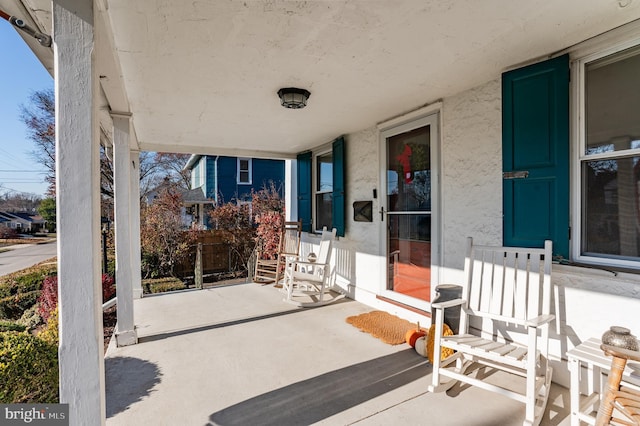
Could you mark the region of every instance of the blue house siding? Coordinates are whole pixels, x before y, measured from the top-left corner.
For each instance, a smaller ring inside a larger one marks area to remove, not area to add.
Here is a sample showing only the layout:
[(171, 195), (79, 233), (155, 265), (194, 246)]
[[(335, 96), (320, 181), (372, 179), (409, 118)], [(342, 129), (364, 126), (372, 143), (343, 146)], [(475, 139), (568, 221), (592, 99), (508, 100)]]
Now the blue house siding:
[(284, 187), (285, 165), (284, 161), (280, 160), (258, 159), (254, 159), (252, 163), (252, 186), (254, 190), (259, 190), (268, 185), (271, 180), (273, 182), (280, 193), (281, 197), (284, 197)]
[(261, 159), (251, 159), (251, 184), (238, 184), (238, 158), (223, 156), (203, 156), (191, 167), (193, 187), (203, 186), (203, 192), (207, 198), (214, 199), (219, 202), (229, 202), (233, 200), (250, 201), (252, 190), (259, 191), (273, 181), (281, 196), (284, 197), (285, 162), (281, 160)]
[(257, 191), (268, 185), (271, 180), (280, 191), (280, 195), (284, 197), (284, 161), (280, 160), (258, 159), (252, 159), (251, 170), (251, 184), (238, 184), (238, 161), (236, 157), (219, 157), (218, 162), (218, 192), (221, 196), (224, 202), (228, 202), (234, 199), (245, 201), (250, 201), (252, 189)]
[(216, 177), (215, 172), (216, 164), (215, 157), (205, 156), (206, 160), (206, 164), (207, 174), (205, 178), (205, 184), (204, 193), (207, 198), (217, 199), (216, 188)]

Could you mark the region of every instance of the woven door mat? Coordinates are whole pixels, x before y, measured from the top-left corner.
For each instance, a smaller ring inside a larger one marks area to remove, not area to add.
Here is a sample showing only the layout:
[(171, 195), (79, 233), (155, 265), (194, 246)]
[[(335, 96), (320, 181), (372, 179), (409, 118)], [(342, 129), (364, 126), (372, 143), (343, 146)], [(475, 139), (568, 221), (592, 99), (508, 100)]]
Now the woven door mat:
[(406, 335), (407, 331), (418, 328), (415, 324), (383, 311), (372, 311), (370, 312), (346, 318), (346, 322), (361, 330), (362, 332), (366, 332), (388, 344), (395, 345), (405, 343)]

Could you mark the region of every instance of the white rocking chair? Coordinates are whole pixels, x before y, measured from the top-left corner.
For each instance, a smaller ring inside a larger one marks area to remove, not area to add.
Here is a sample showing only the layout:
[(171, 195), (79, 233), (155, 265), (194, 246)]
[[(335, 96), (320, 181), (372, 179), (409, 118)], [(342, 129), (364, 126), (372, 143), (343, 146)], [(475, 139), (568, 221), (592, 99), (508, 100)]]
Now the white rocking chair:
[[(433, 374), (429, 392), (446, 391), (459, 381), (493, 391), (524, 403), (526, 407), (524, 425), (539, 425), (547, 402), (551, 382), (552, 370), (548, 363), (549, 324), (555, 317), (550, 314), (551, 296), (552, 241), (546, 241), (544, 249), (505, 247), (494, 247), (474, 245), (472, 239), (468, 238), (465, 265), (465, 280), (461, 299), (432, 304), (436, 311)], [(526, 377), (524, 389), (519, 392), (501, 387), (471, 376), (472, 371), (485, 366)], [(444, 307), (461, 306), (460, 335), (442, 336), (443, 331)], [(472, 318), (474, 326), (480, 323), (480, 337), (469, 333), (469, 323)], [(442, 361), (440, 356), (442, 347), (452, 349), (457, 352)], [(519, 340), (526, 341), (526, 346), (511, 341), (516, 334), (523, 334)], [(448, 377), (448, 381), (441, 381), (441, 376)]]
[(284, 286), (283, 290), (287, 295), (285, 301), (301, 307), (316, 307), (325, 305), (346, 297), (342, 294), (332, 294), (332, 269), (330, 263), (331, 252), (336, 233), (336, 228), (329, 231), (324, 228), (322, 234), (317, 255), (315, 260), (311, 259), (304, 260), (297, 258), (290, 258), (285, 273)]

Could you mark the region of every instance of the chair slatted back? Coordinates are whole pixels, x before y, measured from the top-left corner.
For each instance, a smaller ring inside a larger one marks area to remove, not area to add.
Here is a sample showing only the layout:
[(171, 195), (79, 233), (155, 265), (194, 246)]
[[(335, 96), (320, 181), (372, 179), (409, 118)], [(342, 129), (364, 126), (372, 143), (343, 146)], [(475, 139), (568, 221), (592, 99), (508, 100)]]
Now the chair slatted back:
[(337, 230), (334, 228), (330, 231), (324, 227), (321, 235), (321, 239), (319, 244), (319, 248), (316, 262), (320, 264), (327, 263), (330, 261), (330, 255), (332, 242), (334, 241)]
[(279, 253), (286, 255), (298, 255), (300, 247), (301, 241), (301, 236), (302, 224), (300, 220), (295, 222), (291, 221), (284, 222), (282, 234), (280, 242)]
[(490, 246), (474, 245), (472, 239), (468, 238), (465, 265), (466, 279), (462, 297), (469, 301), (465, 309), (469, 314), (523, 324), (526, 320), (550, 313), (551, 295), (551, 283), (550, 279), (552, 258), (551, 241), (545, 241), (545, 248), (498, 247)]

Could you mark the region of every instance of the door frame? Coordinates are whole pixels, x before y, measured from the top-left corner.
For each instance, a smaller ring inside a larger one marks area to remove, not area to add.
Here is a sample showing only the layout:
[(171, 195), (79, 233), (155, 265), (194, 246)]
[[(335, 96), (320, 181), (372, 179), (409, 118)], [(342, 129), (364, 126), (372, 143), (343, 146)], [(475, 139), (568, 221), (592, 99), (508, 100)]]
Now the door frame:
[(435, 296), (435, 288), (440, 281), (442, 250), (441, 179), (441, 139), (440, 135), (441, 121), (441, 102), (378, 125), (379, 135), (379, 207), (382, 219), (380, 223), (379, 233), (380, 261), (380, 279), (378, 293), (382, 297), (425, 311), (430, 311), (431, 306), (429, 302), (401, 294), (387, 289), (388, 275), (387, 218), (386, 213), (388, 209), (387, 200), (387, 168), (386, 148), (387, 138), (425, 126), (431, 126), (430, 132), (431, 144), (431, 194), (432, 198), (431, 217), (431, 301)]

